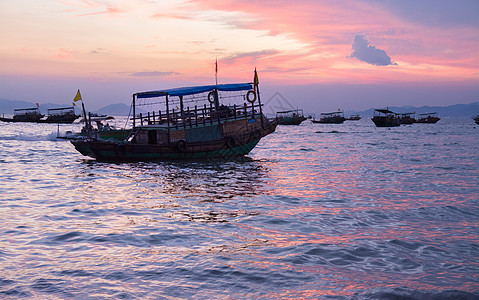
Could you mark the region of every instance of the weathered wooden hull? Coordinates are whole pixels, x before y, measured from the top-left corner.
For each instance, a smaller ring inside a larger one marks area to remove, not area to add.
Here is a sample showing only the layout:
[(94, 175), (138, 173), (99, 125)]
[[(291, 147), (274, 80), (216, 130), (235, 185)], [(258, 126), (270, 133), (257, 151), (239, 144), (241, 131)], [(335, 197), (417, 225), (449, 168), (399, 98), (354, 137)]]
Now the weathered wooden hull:
[(278, 118), (278, 124), (283, 125), (299, 125), (307, 118), (303, 117), (298, 117), (296, 118)]
[[(262, 137), (274, 132), (277, 124), (264, 119), (267, 125), (263, 127), (257, 126), (252, 130), (248, 130), (244, 128), (240, 131), (232, 131), (224, 135), (213, 140), (195, 141), (191, 142), (181, 139), (167, 143), (153, 144), (141, 141), (139, 142), (125, 141), (121, 142), (108, 140), (89, 139), (83, 140), (75, 140), (70, 141), (81, 154), (103, 161), (143, 161), (166, 160), (198, 159), (219, 158), (226, 159), (246, 155), (255, 147)], [(262, 121), (257, 119), (258, 124)]]
[(7, 122), (14, 122), (19, 123), (17, 122), (28, 123), (43, 123), (58, 124), (56, 123), (65, 124), (69, 124), (74, 122), (79, 116), (75, 116), (77, 117), (57, 118), (37, 119), (34, 118), (30, 119), (24, 119), (6, 118), (0, 117), (0, 121)]

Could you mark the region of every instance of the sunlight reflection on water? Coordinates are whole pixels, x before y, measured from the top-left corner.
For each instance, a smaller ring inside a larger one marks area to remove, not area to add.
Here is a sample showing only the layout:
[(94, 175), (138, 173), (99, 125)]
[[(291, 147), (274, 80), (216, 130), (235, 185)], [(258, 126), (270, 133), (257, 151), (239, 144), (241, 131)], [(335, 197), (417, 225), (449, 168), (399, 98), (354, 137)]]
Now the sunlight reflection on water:
[(389, 295), (424, 296), (438, 295), (461, 296), (461, 292), (477, 293), (479, 245), (477, 228), (479, 183), (478, 131), (471, 126), (446, 120), (432, 126), (413, 125), (390, 130), (377, 128), (367, 119), (358, 122), (327, 126), (305, 122), (300, 126), (280, 126), (275, 133), (265, 138), (247, 158), (229, 162), (177, 162), (105, 163), (83, 158), (68, 142), (51, 140), (50, 135), (57, 129), (52, 126), (28, 127), (10, 124), (0, 126), (0, 216), (2, 224), (0, 292), (3, 296), (42, 298), (221, 298), (228, 294), (233, 298), (311, 298), (363, 296), (367, 298), (380, 298)]

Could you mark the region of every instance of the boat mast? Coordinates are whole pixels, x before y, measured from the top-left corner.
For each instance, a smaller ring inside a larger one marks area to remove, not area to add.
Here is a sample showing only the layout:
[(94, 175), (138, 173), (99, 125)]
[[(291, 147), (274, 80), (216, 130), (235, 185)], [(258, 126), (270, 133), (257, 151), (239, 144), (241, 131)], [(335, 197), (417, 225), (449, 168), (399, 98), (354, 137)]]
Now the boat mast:
[[(254, 91), (257, 92), (258, 101), (260, 112), (261, 118), (261, 122), (263, 129), (264, 127), (264, 121), (261, 102), (260, 96), (259, 85), (259, 81), (256, 69), (255, 67), (254, 76), (254, 83), (253, 81), (254, 87)], [(253, 111), (254, 109), (254, 104), (253, 106)]]
[(135, 101), (136, 94), (133, 94), (132, 104), (133, 116), (133, 128), (135, 128), (135, 120), (136, 116)]

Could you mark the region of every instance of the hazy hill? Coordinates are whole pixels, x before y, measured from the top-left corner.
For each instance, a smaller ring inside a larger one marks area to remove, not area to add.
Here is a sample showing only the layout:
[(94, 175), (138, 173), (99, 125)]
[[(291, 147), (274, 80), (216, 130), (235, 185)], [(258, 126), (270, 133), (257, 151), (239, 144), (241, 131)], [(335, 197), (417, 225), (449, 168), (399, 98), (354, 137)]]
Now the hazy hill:
[[(448, 106), (428, 106), (414, 107), (410, 106), (394, 107), (389, 107), (389, 110), (400, 113), (413, 112), (418, 113), (437, 112), (440, 117), (471, 117), (474, 115), (479, 115), (479, 102), (475, 102), (468, 104), (459, 104)], [(0, 97), (0, 114), (13, 115), (14, 109), (36, 107), (35, 103), (26, 101), (2, 99)], [(91, 112), (116, 116), (127, 116), (130, 111), (130, 105), (119, 103), (106, 106), (96, 111)], [(374, 112), (374, 108), (362, 111), (354, 111), (346, 110), (344, 115), (359, 114), (363, 117), (372, 117)], [(60, 107), (71, 106), (71, 102), (70, 104), (61, 105), (49, 103), (40, 104), (40, 109), (42, 113), (46, 113), (47, 109)], [(75, 110), (77, 114), (81, 114), (81, 106), (77, 106)], [(142, 111), (141, 109), (137, 109), (137, 113)]]
[(130, 107), (131, 106), (120, 103), (118, 104), (112, 104), (104, 107), (96, 111), (96, 113), (117, 116), (128, 116), (130, 111)]
[[(389, 107), (389, 110), (399, 113), (414, 113), (418, 114), (422, 113), (437, 112), (440, 117), (471, 117), (474, 115), (479, 115), (479, 102), (474, 102), (469, 104), (459, 104), (448, 106), (443, 107), (439, 106), (428, 106), (414, 107), (410, 106), (396, 107)], [(362, 111), (345, 111), (345, 115), (355, 114), (359, 114), (363, 117), (372, 117), (374, 112), (374, 108), (370, 108), (370, 109)], [(387, 107), (382, 107), (380, 108), (384, 109)]]

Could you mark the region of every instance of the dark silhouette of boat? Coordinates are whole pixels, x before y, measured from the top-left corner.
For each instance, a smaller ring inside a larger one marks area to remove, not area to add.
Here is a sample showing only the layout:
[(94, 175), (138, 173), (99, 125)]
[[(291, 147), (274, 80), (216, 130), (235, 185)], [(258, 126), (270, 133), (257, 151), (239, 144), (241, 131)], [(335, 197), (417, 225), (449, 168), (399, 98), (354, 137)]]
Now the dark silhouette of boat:
[[(227, 159), (248, 154), (263, 137), (275, 131), (277, 121), (267, 119), (263, 114), (259, 91), (257, 84), (246, 83), (187, 87), (143, 92), (133, 94), (132, 108), (133, 112), (133, 127), (130, 135), (124, 141), (102, 140), (91, 136), (87, 139), (71, 141), (77, 151), (86, 156), (108, 161), (136, 161), (174, 159)], [(143, 114), (136, 115), (137, 105), (151, 106), (153, 102), (160, 105), (163, 109)]]
[(295, 109), (297, 110), (292, 110), (277, 112), (276, 115), (276, 119), (278, 124), (283, 125), (300, 125), (307, 118), (304, 115), (303, 110), (299, 109)]
[(48, 114), (46, 119), (44, 120), (40, 120), (41, 123), (71, 123), (75, 121), (76, 119), (80, 117), (80, 115), (76, 115), (74, 111), (74, 107), (72, 106), (73, 107), (68, 107), (56, 108), (48, 109)]
[(397, 114), (387, 109), (375, 109), (374, 114), (372, 120), (377, 127), (393, 127), (400, 126), (400, 123), (399, 118)]
[(344, 112), (340, 111), (336, 112), (326, 113), (321, 113), (320, 118), (319, 120), (312, 119), (311, 121), (314, 123), (333, 124), (339, 124), (343, 123), (346, 119), (344, 116)]
[(71, 123), (81, 116), (75, 115), (73, 107), (69, 107), (48, 109), (48, 114), (46, 118), (47, 119), (43, 119), (44, 115), (40, 113), (39, 108), (38, 107), (34, 108), (20, 109), (15, 109), (13, 118), (7, 118), (1, 117), (0, 121), (9, 122), (22, 122), (45, 123)]
[(419, 114), (417, 119), (416, 122), (417, 123), (437, 123), (440, 119), (435, 111), (432, 113), (425, 113)]
[(40, 122), (40, 120), (45, 116), (40, 113), (38, 106), (34, 108), (18, 109), (14, 109), (14, 114), (13, 118), (10, 118), (0, 117), (0, 121), (9, 122)]
[(399, 119), (399, 123), (403, 125), (410, 125), (416, 122), (416, 120), (414, 116), (415, 113), (398, 113), (397, 116)]
[(88, 117), (89, 122), (85, 123), (83, 119), (82, 120), (85, 124), (82, 128), (80, 132), (67, 131), (64, 133), (60, 134), (60, 132), (57, 133), (57, 138), (62, 139), (72, 140), (85, 139), (89, 138), (89, 133), (92, 138), (106, 140), (113, 140), (122, 141), (126, 139), (129, 135), (131, 133), (131, 129), (126, 129), (118, 128), (107, 123), (105, 125), (104, 121), (111, 120), (115, 117), (105, 115), (101, 116), (94, 114), (89, 114)]
[(474, 116), (473, 118), (475, 122), (475, 123), (479, 125), (479, 115)]

